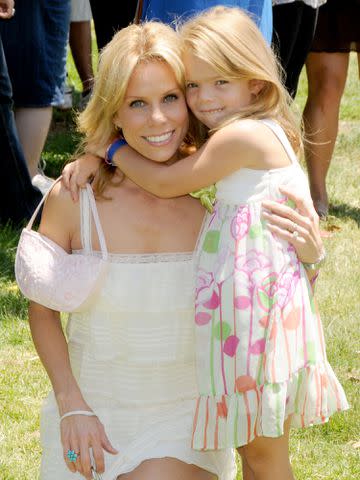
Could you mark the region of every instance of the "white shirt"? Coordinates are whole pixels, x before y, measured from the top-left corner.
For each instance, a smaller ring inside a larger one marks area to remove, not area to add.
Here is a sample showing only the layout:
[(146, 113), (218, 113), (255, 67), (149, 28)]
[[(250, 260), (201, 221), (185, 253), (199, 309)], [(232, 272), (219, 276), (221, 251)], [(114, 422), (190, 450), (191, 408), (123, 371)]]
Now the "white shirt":
[[(301, 1), (307, 5), (314, 8), (317, 8), (326, 3), (327, 0), (299, 0)], [(292, 3), (298, 0), (272, 0), (272, 5), (274, 6), (291, 3)]]

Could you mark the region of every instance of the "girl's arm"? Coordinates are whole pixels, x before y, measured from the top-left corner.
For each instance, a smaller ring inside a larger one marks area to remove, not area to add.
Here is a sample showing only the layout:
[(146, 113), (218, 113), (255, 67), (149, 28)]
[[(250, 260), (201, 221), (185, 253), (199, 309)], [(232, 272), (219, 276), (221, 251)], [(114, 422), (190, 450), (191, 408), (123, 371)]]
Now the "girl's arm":
[(127, 177), (146, 190), (161, 198), (169, 198), (183, 195), (213, 184), (237, 170), (243, 167), (262, 162), (263, 151), (259, 149), (258, 135), (256, 122), (249, 120), (244, 120), (230, 125), (218, 131), (208, 140), (206, 144), (195, 153), (170, 165), (158, 164), (153, 161), (149, 161), (127, 146), (121, 148), (115, 153), (113, 160), (116, 165)]

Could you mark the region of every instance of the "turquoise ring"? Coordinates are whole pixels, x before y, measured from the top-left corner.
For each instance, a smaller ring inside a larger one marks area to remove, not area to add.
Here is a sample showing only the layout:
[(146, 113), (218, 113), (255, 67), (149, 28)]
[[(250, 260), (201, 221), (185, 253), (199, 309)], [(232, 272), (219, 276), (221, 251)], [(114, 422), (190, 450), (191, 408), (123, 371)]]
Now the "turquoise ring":
[(73, 450), (71, 450), (69, 449), (67, 453), (67, 458), (68, 458), (70, 462), (74, 462), (75, 463), (77, 459), (80, 455), (81, 454), (77, 453)]

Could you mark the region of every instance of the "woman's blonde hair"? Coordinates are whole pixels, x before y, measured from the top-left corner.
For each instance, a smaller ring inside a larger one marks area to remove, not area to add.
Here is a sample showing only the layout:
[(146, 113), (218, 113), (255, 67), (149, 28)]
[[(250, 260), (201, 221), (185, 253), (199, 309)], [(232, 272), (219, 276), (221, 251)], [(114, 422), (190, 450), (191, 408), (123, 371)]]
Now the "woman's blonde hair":
[[(144, 62), (160, 61), (168, 64), (173, 71), (180, 88), (184, 88), (184, 69), (181, 54), (181, 43), (177, 34), (172, 28), (159, 22), (146, 22), (139, 25), (131, 25), (116, 33), (113, 38), (101, 52), (98, 71), (95, 80), (92, 96), (86, 108), (78, 117), (78, 130), (85, 135), (81, 147), (83, 152), (87, 146), (93, 144), (99, 147), (106, 147), (118, 134), (114, 122), (114, 117), (123, 102), (130, 79), (137, 65)], [(101, 195), (107, 183), (112, 177), (115, 170), (104, 163), (101, 166), (95, 190), (97, 194)]]
[[(189, 51), (218, 71), (223, 78), (235, 79), (260, 80), (265, 84), (252, 103), (239, 111), (238, 114), (226, 120), (219, 128), (237, 119), (246, 117), (257, 119), (272, 118), (278, 122), (284, 129), (295, 150), (298, 151), (301, 144), (301, 136), (297, 118), (290, 108), (291, 99), (282, 84), (279, 65), (274, 54), (254, 22), (246, 13), (239, 8), (218, 6), (210, 9), (192, 18), (179, 27), (179, 32), (183, 42), (184, 51)], [(195, 134), (197, 144), (201, 144), (209, 133), (206, 128), (199, 128)]]

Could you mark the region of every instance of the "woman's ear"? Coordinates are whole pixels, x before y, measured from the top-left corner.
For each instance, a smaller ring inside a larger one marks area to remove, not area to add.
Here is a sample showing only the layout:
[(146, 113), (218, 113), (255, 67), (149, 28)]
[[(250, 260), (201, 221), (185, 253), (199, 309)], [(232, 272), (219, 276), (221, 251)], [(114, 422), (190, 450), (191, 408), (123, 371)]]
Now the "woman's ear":
[(251, 79), (253, 80), (249, 80), (249, 88), (252, 95), (257, 96), (265, 86), (265, 81), (256, 79)]
[(113, 115), (113, 121), (112, 123), (114, 124), (114, 128), (117, 130), (121, 130), (122, 127), (121, 126), (119, 118), (118, 113), (115, 113), (114, 117)]

